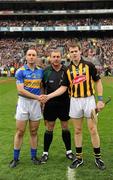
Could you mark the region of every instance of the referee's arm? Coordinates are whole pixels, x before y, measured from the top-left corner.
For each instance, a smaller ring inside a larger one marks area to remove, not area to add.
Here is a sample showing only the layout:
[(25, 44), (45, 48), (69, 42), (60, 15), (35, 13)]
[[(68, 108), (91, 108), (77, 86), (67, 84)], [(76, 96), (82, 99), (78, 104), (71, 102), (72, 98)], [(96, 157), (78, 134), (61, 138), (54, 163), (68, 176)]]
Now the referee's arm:
[(59, 96), (63, 94), (67, 89), (67, 87), (65, 86), (60, 86), (58, 89), (51, 93), (47, 95), (47, 100), (51, 99), (51, 98)]

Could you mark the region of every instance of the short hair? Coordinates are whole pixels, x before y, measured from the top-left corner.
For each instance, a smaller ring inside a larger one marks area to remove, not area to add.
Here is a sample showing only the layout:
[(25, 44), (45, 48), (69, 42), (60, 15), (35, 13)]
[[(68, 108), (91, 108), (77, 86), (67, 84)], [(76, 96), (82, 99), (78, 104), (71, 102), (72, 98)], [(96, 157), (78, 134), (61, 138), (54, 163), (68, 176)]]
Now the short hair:
[(57, 48), (58, 49), (52, 49), (50, 52), (50, 57), (52, 53), (60, 53), (61, 57), (62, 55), (62, 54), (61, 50)]
[(26, 55), (29, 50), (34, 50), (36, 53), (37, 55), (37, 51), (36, 48), (32, 47), (28, 48), (26, 51)]
[(70, 42), (67, 47), (68, 52), (70, 48), (73, 48), (78, 47), (79, 50), (81, 50), (81, 44), (78, 42)]

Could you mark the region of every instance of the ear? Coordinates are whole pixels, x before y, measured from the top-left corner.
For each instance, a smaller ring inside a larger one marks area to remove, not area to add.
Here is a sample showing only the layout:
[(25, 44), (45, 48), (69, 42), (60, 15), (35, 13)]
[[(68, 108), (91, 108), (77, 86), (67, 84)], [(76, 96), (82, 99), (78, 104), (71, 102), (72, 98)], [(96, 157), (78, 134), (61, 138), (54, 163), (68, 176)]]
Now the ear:
[(80, 50), (80, 56), (82, 54), (82, 50)]

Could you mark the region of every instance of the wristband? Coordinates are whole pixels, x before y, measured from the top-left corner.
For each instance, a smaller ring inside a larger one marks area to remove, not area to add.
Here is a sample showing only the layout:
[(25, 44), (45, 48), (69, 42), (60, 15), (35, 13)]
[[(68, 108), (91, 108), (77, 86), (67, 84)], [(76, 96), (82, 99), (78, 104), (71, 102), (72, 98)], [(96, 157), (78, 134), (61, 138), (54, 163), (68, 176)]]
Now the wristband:
[(98, 96), (98, 101), (103, 101), (103, 96)]

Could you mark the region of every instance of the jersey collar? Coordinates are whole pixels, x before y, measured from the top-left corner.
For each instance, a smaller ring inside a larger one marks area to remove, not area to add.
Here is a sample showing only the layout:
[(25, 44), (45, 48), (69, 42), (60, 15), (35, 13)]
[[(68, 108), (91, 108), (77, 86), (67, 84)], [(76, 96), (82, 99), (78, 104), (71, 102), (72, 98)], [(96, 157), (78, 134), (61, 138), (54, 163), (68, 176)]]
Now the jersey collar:
[[(25, 66), (24, 64), (25, 69), (30, 69), (31, 70), (26, 63)], [(34, 69), (39, 69), (38, 65), (37, 67), (36, 65)]]
[(77, 67), (81, 64), (80, 63), (84, 62), (83, 61), (83, 59), (81, 58), (78, 65), (76, 66), (71, 60), (71, 64)]

